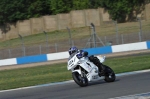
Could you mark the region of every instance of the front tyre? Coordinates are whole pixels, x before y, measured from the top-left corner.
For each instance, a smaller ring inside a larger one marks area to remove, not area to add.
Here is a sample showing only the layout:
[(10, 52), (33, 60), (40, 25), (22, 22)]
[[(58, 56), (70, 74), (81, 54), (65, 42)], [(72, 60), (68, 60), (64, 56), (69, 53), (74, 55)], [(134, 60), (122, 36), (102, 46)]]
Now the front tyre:
[(107, 82), (114, 82), (116, 78), (116, 76), (113, 70), (109, 67), (105, 65), (104, 65), (106, 73), (105, 74), (105, 79), (103, 79)]
[(77, 72), (73, 72), (72, 75), (73, 79), (79, 86), (84, 87), (88, 85), (88, 79), (85, 77), (81, 77), (81, 75)]

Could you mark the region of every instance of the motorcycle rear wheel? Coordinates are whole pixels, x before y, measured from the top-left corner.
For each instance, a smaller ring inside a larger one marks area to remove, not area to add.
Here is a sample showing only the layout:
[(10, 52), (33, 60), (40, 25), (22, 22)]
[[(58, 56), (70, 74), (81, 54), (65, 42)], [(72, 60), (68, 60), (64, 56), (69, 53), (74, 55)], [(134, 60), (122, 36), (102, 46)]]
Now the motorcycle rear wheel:
[(73, 72), (72, 75), (73, 79), (80, 87), (84, 87), (88, 85), (88, 79), (85, 77), (81, 77), (81, 75), (77, 72)]
[(114, 82), (116, 78), (116, 76), (113, 70), (108, 66), (104, 65), (105, 69), (106, 69), (105, 78), (104, 80), (107, 82)]

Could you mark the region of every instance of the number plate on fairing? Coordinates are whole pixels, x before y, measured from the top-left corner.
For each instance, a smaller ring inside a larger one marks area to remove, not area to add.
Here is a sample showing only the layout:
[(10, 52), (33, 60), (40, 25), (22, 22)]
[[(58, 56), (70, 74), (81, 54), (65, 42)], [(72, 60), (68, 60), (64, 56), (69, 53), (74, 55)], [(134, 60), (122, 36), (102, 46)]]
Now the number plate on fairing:
[(68, 68), (71, 68), (74, 64), (74, 60), (72, 58), (68, 63)]
[(68, 62), (68, 70), (72, 69), (73, 68), (78, 64), (79, 60), (76, 56), (75, 54), (74, 57), (71, 58)]
[(92, 76), (92, 79), (98, 79), (98, 75), (94, 75), (96, 76)]

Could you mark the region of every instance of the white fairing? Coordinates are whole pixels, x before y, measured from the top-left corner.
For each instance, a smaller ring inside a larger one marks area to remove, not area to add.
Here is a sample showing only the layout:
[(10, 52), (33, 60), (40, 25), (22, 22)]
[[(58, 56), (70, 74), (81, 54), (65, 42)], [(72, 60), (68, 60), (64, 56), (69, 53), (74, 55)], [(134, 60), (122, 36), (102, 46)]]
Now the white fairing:
[(105, 56), (100, 56), (102, 55), (96, 57), (101, 61), (99, 62), (103, 63), (105, 60)]
[[(71, 70), (73, 72), (77, 72), (82, 75), (82, 72), (79, 68), (75, 69), (77, 66), (82, 67), (86, 72), (86, 76), (89, 82), (90, 81), (94, 81), (102, 79), (104, 79), (104, 77), (100, 77), (98, 74), (98, 67), (93, 64), (93, 63), (89, 61), (88, 57), (84, 57), (80, 59), (77, 58), (75, 54), (68, 62), (68, 67), (67, 65), (68, 70)], [(101, 61), (99, 62), (104, 62), (105, 58), (106, 57), (101, 57), (97, 56), (97, 58)]]

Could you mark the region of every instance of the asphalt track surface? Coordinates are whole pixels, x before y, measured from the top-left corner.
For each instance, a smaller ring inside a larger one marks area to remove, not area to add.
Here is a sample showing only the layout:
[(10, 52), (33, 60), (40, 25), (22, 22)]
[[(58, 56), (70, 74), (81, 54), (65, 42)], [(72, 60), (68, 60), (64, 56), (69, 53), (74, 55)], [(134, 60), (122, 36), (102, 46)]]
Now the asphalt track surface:
[[(146, 72), (135, 74), (125, 75), (121, 76), (117, 76), (116, 81), (111, 83), (106, 83), (105, 81), (101, 80), (98, 82), (93, 82), (88, 85), (90, 86), (84, 87), (79, 87), (74, 81), (70, 81), (66, 83), (54, 84), (41, 85), (33, 87), (26, 88), (22, 88), (14, 90), (0, 91), (0, 99), (107, 99), (117, 97), (130, 95), (144, 93), (150, 92), (150, 71), (147, 72)], [(128, 99), (134, 99), (132, 98), (125, 98)], [(135, 98), (138, 99), (140, 98)], [(144, 99), (146, 98), (141, 98)]]

